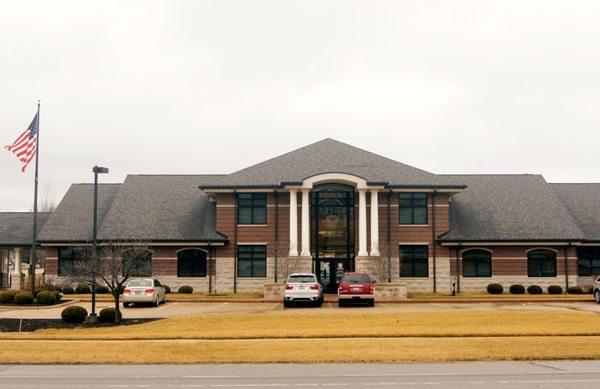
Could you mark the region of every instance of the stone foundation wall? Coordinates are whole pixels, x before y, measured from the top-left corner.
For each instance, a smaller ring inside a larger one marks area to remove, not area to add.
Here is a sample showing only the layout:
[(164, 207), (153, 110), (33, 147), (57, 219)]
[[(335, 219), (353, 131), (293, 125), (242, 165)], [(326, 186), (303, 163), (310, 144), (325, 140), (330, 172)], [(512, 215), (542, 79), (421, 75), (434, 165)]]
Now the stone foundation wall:
[[(516, 284), (522, 285), (526, 288), (531, 285), (538, 285), (547, 293), (547, 287), (551, 285), (560, 285), (566, 293), (566, 282), (564, 276), (550, 277), (529, 277), (526, 275), (516, 275), (512, 276), (496, 276), (484, 278), (472, 277), (460, 277), (460, 292), (466, 292), (487, 293), (487, 286), (492, 283), (500, 283), (504, 288), (505, 293), (508, 293), (510, 286)], [(569, 286), (578, 286), (578, 276), (569, 276)]]

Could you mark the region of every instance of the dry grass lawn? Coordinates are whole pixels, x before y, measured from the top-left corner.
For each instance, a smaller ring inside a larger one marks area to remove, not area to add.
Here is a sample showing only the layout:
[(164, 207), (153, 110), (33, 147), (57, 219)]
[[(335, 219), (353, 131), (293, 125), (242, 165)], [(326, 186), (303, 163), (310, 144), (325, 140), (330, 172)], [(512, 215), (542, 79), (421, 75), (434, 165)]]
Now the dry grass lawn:
[(600, 359), (600, 337), (510, 337), (486, 338), (476, 337), (472, 338), (446, 338), (356, 339), (349, 340), (333, 339), (323, 339), (316, 341), (311, 339), (252, 341), (167, 341), (136, 342), (132, 341), (46, 341), (42, 342), (28, 341), (0, 341), (0, 364), (38, 364), (43, 363), (84, 364), (88, 363), (127, 364), (167, 363), (174, 364), (203, 363), (251, 363), (336, 362), (340, 363), (377, 362), (387, 363), (400, 362), (422, 362), (552, 359)]
[(563, 335), (600, 336), (600, 315), (580, 312), (499, 311), (399, 313), (367, 314), (289, 314), (284, 311), (252, 314), (213, 314), (171, 318), (142, 324), (118, 327), (62, 329), (48, 329), (29, 334), (0, 333), (0, 339), (97, 340), (188, 339), (239, 339), (284, 338), (371, 337), (449, 337), (472, 336), (558, 336)]

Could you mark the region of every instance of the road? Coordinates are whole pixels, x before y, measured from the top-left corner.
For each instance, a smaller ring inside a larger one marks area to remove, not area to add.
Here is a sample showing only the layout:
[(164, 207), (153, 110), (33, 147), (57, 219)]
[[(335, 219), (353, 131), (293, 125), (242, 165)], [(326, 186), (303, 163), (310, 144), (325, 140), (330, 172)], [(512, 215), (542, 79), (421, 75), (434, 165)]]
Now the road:
[(545, 362), (484, 362), (452, 364), (376, 365), (204, 365), (87, 366), (0, 366), (0, 388), (82, 388), (90, 389), (103, 388), (297, 388), (345, 388), (386, 387), (447, 388), (483, 388), (487, 389), (502, 388), (600, 388), (600, 361), (573, 361)]
[[(500, 303), (439, 303), (431, 302), (406, 304), (378, 303), (372, 308), (361, 306), (339, 309), (336, 304), (326, 303), (320, 308), (308, 307), (285, 309), (286, 314), (323, 313), (357, 313), (361, 314), (368, 313), (434, 312), (481, 311), (511, 311), (515, 310), (538, 311), (555, 311), (570, 312), (575, 311), (600, 313), (600, 305), (593, 302), (542, 302), (520, 303), (507, 301)], [(211, 302), (169, 302), (158, 307), (144, 306), (127, 308), (123, 309), (124, 318), (161, 318), (190, 315), (218, 313), (234, 314), (255, 313), (284, 310), (281, 303), (250, 303), (228, 302), (223, 303)], [(47, 307), (36, 309), (16, 309), (9, 307), (0, 307), (0, 318), (49, 319), (59, 319), (64, 307)], [(100, 302), (97, 307), (98, 311), (106, 307), (111, 307), (112, 303)], [(77, 303), (89, 311), (91, 311), (91, 303)]]

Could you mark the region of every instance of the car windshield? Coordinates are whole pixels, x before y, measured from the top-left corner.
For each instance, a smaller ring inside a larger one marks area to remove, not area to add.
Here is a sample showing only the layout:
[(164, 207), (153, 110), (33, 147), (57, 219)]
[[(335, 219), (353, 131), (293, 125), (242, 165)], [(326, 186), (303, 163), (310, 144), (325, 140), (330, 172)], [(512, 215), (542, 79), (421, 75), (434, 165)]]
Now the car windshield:
[(291, 283), (315, 283), (316, 281), (315, 277), (311, 275), (293, 275), (289, 277), (288, 282)]
[(130, 287), (149, 287), (153, 285), (153, 284), (152, 280), (146, 279), (140, 279), (136, 280), (133, 280), (129, 282), (127, 286)]
[(343, 283), (370, 283), (371, 281), (370, 277), (368, 275), (364, 274), (350, 274), (348, 275), (344, 275), (341, 281)]

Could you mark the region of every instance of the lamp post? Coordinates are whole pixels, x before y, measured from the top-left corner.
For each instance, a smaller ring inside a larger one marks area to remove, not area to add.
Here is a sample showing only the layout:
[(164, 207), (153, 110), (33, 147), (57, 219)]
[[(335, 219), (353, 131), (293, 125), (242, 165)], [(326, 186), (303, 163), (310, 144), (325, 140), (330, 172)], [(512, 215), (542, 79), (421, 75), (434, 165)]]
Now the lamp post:
[[(105, 167), (93, 166), (94, 180), (94, 189), (93, 212), (93, 253), (95, 260), (97, 257), (97, 219), (98, 197), (98, 174), (107, 174), (109, 171), (109, 169)], [(96, 317), (96, 282), (95, 269), (94, 271), (92, 281), (92, 311), (90, 315), (92, 317)]]

